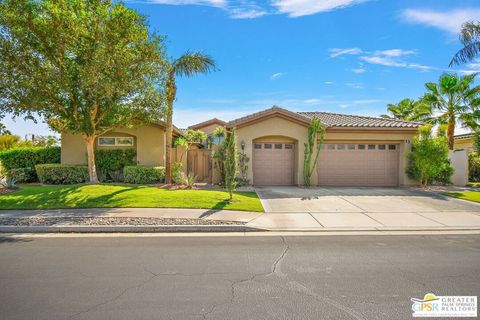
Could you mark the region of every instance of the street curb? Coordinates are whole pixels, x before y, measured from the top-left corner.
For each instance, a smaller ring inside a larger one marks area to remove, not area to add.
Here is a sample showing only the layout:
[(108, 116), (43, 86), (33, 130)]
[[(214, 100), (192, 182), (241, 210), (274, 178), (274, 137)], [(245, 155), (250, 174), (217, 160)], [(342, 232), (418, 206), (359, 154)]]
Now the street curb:
[(219, 232), (252, 232), (267, 231), (262, 229), (253, 227), (249, 227), (242, 225), (182, 225), (148, 226), (73, 226), (0, 226), (0, 233), (170, 233)]

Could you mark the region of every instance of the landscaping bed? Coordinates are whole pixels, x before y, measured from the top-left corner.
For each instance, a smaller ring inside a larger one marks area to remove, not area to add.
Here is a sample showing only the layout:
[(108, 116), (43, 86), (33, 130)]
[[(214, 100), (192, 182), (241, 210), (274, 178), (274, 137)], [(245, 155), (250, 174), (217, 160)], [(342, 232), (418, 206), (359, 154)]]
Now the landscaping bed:
[(75, 208), (190, 208), (263, 212), (263, 208), (255, 192), (234, 192), (233, 201), (228, 202), (228, 192), (219, 190), (169, 190), (151, 186), (145, 186), (118, 184), (103, 184), (87, 185), (22, 185), (19, 190), (5, 194), (0, 194), (0, 209), (52, 209)]
[(30, 217), (26, 218), (0, 218), (0, 226), (73, 226), (147, 226), (198, 225), (243, 225), (246, 223), (242, 222), (216, 220), (212, 220), (189, 218), (147, 218), (143, 217), (139, 218), (121, 217)]

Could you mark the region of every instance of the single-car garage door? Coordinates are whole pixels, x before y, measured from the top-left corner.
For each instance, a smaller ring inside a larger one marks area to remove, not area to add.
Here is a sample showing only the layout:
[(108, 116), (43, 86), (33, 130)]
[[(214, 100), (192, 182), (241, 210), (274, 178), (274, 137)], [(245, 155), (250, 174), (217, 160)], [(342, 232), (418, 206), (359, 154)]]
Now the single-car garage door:
[(254, 143), (253, 148), (253, 185), (293, 185), (294, 181), (294, 149), (295, 145), (291, 143)]
[(326, 143), (320, 153), (317, 169), (318, 175), (318, 184), (326, 186), (397, 186), (398, 182), (399, 148), (397, 144), (340, 144)]

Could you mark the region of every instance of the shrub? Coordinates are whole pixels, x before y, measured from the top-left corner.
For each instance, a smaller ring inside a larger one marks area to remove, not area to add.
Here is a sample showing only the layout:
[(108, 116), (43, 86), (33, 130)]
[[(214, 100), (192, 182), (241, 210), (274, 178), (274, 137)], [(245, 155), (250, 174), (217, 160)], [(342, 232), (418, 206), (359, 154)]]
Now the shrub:
[(87, 166), (66, 165), (56, 164), (41, 164), (35, 166), (38, 177), (40, 182), (50, 184), (69, 184), (84, 183), (88, 181), (89, 177), (88, 170)]
[(135, 164), (134, 159), (136, 155), (136, 151), (133, 149), (114, 149), (110, 150), (95, 150), (95, 160), (98, 172), (100, 175), (100, 181), (123, 181), (123, 170), (125, 166), (130, 166)]
[(12, 169), (7, 172), (6, 177), (13, 179), (18, 183), (31, 182), (32, 182), (36, 181), (37, 177), (34, 168), (14, 168), (16, 169)]
[(13, 169), (26, 168), (35, 168), (35, 166), (39, 164), (56, 163), (60, 163), (60, 147), (26, 147), (24, 148), (16, 148), (7, 150), (0, 152), (0, 161), (4, 170), (8, 172)]
[(197, 177), (194, 173), (190, 172), (185, 177), (184, 182), (187, 188), (188, 189), (192, 189), (196, 183)]
[(184, 184), (185, 182), (186, 177), (183, 171), (183, 167), (182, 163), (178, 162), (176, 162), (173, 164), (172, 173), (172, 179), (175, 184)]
[(469, 181), (474, 182), (480, 182), (480, 154), (476, 153), (470, 153), (469, 156)]
[(125, 166), (123, 171), (124, 179), (125, 183), (144, 184), (150, 184), (164, 182), (165, 176), (165, 167), (141, 166)]
[(16, 146), (20, 140), (20, 138), (19, 136), (11, 135), (0, 135), (0, 151), (7, 150), (12, 148)]
[(431, 126), (424, 126), (419, 129), (419, 134), (413, 138), (412, 145), (412, 152), (408, 154), (408, 162), (407, 173), (409, 177), (420, 182), (422, 186), (436, 182), (445, 183), (449, 183), (451, 175), (453, 174), (453, 169), (450, 164), (448, 156), (449, 152), (447, 141), (444, 131), (440, 129), (438, 136), (433, 136)]

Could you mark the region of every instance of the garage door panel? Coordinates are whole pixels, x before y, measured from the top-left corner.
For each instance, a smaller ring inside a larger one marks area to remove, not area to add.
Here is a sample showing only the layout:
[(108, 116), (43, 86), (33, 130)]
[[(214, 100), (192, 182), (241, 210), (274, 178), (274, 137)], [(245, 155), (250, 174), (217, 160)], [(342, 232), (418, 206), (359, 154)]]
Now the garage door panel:
[(365, 149), (360, 149), (356, 144), (355, 149), (351, 150), (345, 145), (338, 148), (338, 144), (334, 145), (334, 149), (327, 144), (325, 149), (321, 151), (317, 168), (319, 185), (334, 186), (398, 186), (398, 162), (399, 154), (397, 145), (394, 146), (390, 145), (394, 150), (388, 148), (388, 144), (380, 146), (375, 144), (375, 149), (368, 149), (368, 145), (365, 143)]
[[(294, 149), (292, 144), (268, 143), (263, 143), (259, 144), (254, 144), (253, 155), (253, 183), (256, 185), (293, 185), (294, 181)], [(271, 145), (271, 148), (265, 148), (266, 145)], [(286, 148), (286, 145), (290, 146), (292, 148)]]

